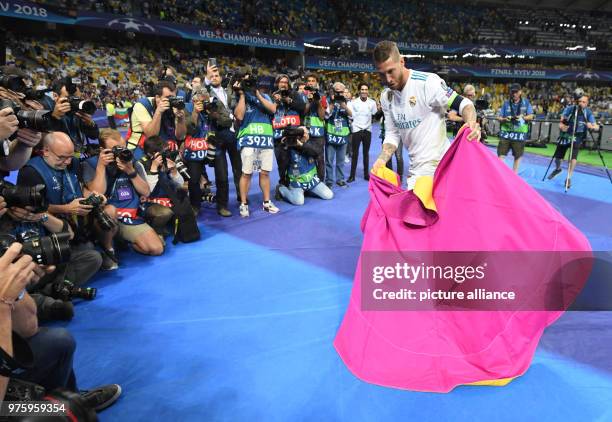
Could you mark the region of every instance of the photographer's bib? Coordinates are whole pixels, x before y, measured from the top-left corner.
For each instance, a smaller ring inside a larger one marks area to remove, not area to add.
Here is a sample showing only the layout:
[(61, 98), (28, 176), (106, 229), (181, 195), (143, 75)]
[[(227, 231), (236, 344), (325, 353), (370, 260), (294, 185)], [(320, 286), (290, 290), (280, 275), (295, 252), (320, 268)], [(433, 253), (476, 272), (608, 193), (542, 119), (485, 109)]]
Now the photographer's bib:
[(337, 145), (343, 145), (347, 143), (350, 132), (348, 118), (336, 115), (332, 115), (327, 121), (326, 130), (326, 139), (328, 144)]
[(131, 225), (136, 225), (144, 223), (143, 219), (138, 214), (140, 202), (138, 194), (132, 184), (130, 179), (126, 176), (122, 175), (115, 180), (111, 188), (108, 203), (116, 207), (118, 220), (124, 224)]
[[(500, 126), (500, 131), (499, 138), (512, 141), (524, 141), (528, 140), (529, 124), (522, 118), (515, 121), (503, 122)], [(511, 112), (510, 116), (505, 116), (508, 117), (529, 114), (529, 110), (528, 103), (522, 98), (519, 104), (510, 103), (509, 105)]]
[(238, 148), (240, 149), (246, 147), (265, 149), (273, 148), (273, 126), (269, 123), (262, 123), (252, 122), (238, 132)]
[(199, 138), (187, 136), (185, 141), (185, 145), (184, 156), (185, 161), (204, 161), (206, 157), (209, 146), (207, 141), (207, 137)]
[(275, 140), (281, 140), (282, 136), (283, 129), (290, 127), (297, 127), (301, 126), (301, 120), (299, 115), (297, 114), (284, 115), (277, 112), (273, 120), (273, 126), (274, 132), (273, 136)]
[(310, 137), (325, 137), (324, 122), (319, 118), (318, 114), (314, 114), (306, 117), (305, 121), (305, 125), (309, 128), (309, 133)]

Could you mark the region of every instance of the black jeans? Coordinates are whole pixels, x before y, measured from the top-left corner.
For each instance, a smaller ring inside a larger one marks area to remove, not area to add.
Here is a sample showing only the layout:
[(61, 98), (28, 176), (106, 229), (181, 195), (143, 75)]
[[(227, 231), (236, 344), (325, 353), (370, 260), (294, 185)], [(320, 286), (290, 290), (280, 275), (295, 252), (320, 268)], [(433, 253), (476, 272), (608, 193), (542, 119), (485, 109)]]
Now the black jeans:
[(311, 137), (308, 142), (312, 145), (315, 146), (318, 153), (316, 160), (317, 174), (320, 180), (323, 181), (325, 180), (325, 137)]
[(242, 172), (242, 166), (240, 154), (237, 148), (236, 135), (228, 129), (224, 129), (216, 132), (215, 179), (216, 185), (216, 189), (217, 208), (227, 208), (229, 199), (228, 164), (226, 154), (228, 154), (230, 159), (237, 195), (239, 195), (239, 183)]
[(186, 161), (188, 172), (191, 178), (188, 182), (188, 186), (190, 201), (191, 205), (197, 208), (200, 208), (202, 200), (202, 190), (200, 186), (200, 179), (203, 174), (208, 181), (208, 176), (206, 172), (206, 164), (202, 161)]
[(279, 183), (287, 187), (289, 186), (289, 183), (287, 175), (287, 171), (289, 167), (290, 159), (290, 153), (278, 139), (274, 145), (274, 151), (277, 163), (279, 175)]
[(355, 178), (356, 171), (359, 154), (359, 148), (361, 143), (363, 143), (363, 165), (364, 177), (368, 176), (369, 170), (369, 152), (371, 141), (371, 132), (366, 130), (361, 130), (352, 134), (352, 144), (351, 146), (352, 150), (351, 165), (350, 178)]

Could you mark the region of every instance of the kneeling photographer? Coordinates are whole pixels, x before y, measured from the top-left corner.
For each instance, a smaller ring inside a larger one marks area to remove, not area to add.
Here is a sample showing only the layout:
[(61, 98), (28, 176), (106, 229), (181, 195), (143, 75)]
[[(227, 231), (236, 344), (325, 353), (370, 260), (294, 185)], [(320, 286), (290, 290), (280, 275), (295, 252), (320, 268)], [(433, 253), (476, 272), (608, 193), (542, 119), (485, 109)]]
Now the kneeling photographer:
[(309, 130), (305, 127), (299, 127), (297, 128), (289, 128), (284, 130), (281, 144), (286, 150), (290, 157), (290, 163), (287, 174), (287, 177), (290, 184), (289, 187), (282, 185), (277, 186), (278, 194), (294, 205), (304, 205), (304, 193), (309, 192), (317, 196), (322, 199), (328, 200), (333, 198), (333, 191), (318, 178), (316, 162), (319, 152), (317, 146), (313, 145), (309, 142)]
[[(148, 255), (161, 255), (164, 249), (161, 241), (155, 232), (144, 220), (139, 212), (140, 204), (140, 196), (148, 197), (150, 190), (143, 167), (136, 164), (132, 151), (126, 148), (126, 142), (122, 137), (119, 131), (111, 129), (103, 129), (100, 134), (100, 140), (101, 150), (99, 156), (92, 157), (83, 163), (83, 180), (88, 189), (95, 192), (104, 192), (109, 205), (113, 206), (117, 212), (110, 217), (117, 216), (120, 236), (126, 241), (131, 243), (135, 251)], [(117, 260), (113, 247), (113, 236), (107, 232), (102, 245), (105, 253)]]
[[(49, 204), (48, 212), (65, 220), (70, 226), (74, 234), (74, 238), (71, 243), (73, 260), (67, 265), (66, 278), (77, 285), (82, 285), (92, 278), (102, 266), (105, 270), (116, 269), (116, 263), (105, 256), (105, 260), (93, 245), (93, 233), (90, 229), (91, 223), (116, 231), (116, 223), (104, 212), (104, 205), (105, 199), (94, 193), (92, 199), (88, 199), (92, 193), (83, 191), (81, 186), (80, 167), (79, 160), (74, 157), (74, 144), (64, 132), (49, 132), (43, 139), (42, 155), (33, 158), (18, 172), (18, 185), (33, 187), (41, 184), (45, 187), (41, 193)], [(95, 198), (99, 198), (102, 202), (96, 207), (87, 203)], [(87, 219), (91, 214), (93, 221)]]
[(283, 129), (291, 127), (296, 128), (303, 125), (304, 115), (306, 105), (301, 94), (290, 89), (290, 80), (288, 75), (284, 74), (279, 74), (275, 81), (277, 91), (273, 93), (272, 97), (277, 106), (273, 121), (274, 137), (274, 151), (277, 162), (280, 179), (279, 184), (287, 187), (289, 184), (286, 176), (290, 159), (290, 155), (287, 149), (281, 142)]
[(162, 239), (170, 233), (167, 229), (168, 224), (174, 217), (169, 190), (175, 192), (181, 188), (184, 182), (183, 174), (189, 177), (185, 164), (181, 161), (177, 151), (172, 151), (164, 148), (164, 143), (160, 136), (149, 137), (145, 142), (144, 147), (145, 156), (138, 162), (144, 168), (148, 185), (151, 192), (145, 203), (145, 220)]

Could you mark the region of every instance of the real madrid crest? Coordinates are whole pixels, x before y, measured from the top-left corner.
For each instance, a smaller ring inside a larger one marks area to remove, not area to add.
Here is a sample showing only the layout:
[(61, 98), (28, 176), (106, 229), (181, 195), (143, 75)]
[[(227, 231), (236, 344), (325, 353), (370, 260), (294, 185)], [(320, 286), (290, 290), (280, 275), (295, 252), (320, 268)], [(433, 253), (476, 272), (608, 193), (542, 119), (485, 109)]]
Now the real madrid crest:
[(409, 102), (410, 106), (414, 107), (416, 104), (416, 98), (415, 96), (411, 96), (409, 99)]

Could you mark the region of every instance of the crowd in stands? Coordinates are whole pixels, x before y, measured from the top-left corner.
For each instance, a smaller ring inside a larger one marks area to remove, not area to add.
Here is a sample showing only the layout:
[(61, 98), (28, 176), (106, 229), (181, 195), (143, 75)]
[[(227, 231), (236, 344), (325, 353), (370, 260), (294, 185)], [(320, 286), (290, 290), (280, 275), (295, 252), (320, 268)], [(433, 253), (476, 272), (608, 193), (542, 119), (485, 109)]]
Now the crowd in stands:
[[(215, 2), (200, 0), (167, 0), (162, 2), (126, 0), (38, 0), (38, 2), (66, 10), (88, 10), (204, 26), (217, 30), (228, 30), (246, 33), (259, 33), (295, 37), (302, 32), (324, 32), (392, 39), (401, 41), (538, 45), (543, 47), (556, 46), (565, 39), (569, 45), (577, 41), (597, 45), (602, 48), (609, 46), (611, 16), (605, 13), (542, 9), (526, 7), (498, 7), (471, 1), (459, 4), (450, 4), (440, 1), (413, 0), (401, 2), (389, 0), (356, 0), (351, 2), (315, 0), (230, 0), (222, 2)], [(555, 34), (557, 39), (549, 40), (547, 33)], [(530, 30), (525, 30), (524, 22), (530, 22)]]

